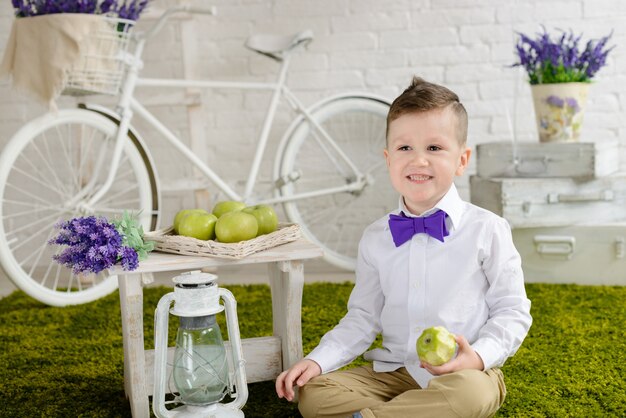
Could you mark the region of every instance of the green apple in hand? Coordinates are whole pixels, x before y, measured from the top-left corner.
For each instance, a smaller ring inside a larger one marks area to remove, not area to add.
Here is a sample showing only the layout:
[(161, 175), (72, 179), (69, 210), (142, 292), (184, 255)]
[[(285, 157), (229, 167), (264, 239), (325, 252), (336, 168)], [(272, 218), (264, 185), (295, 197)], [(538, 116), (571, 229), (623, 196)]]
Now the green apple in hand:
[(242, 209), (242, 212), (250, 214), (254, 216), (257, 220), (258, 225), (258, 229), (257, 236), (270, 233), (275, 231), (277, 227), (278, 221), (277, 215), (272, 207), (264, 204), (259, 204), (261, 205), (252, 206)]
[(189, 213), (181, 219), (178, 227), (179, 235), (196, 238), (202, 240), (209, 240), (215, 238), (215, 227), (218, 219), (215, 215), (205, 212), (203, 213), (195, 212)]
[(194, 213), (208, 213), (206, 210), (202, 209), (184, 209), (177, 212), (174, 218), (173, 225), (174, 231), (177, 235), (178, 233), (178, 229), (180, 222), (184, 216), (185, 217), (187, 214)]
[(231, 211), (218, 218), (215, 229), (217, 240), (224, 243), (233, 243), (251, 239), (257, 236), (258, 228), (258, 224), (256, 219), (253, 215), (239, 211)]
[(212, 212), (215, 216), (219, 218), (226, 213), (233, 211), (239, 211), (246, 207), (245, 203), (237, 201), (232, 201), (219, 201), (213, 208)]
[(455, 336), (442, 326), (436, 326), (425, 329), (417, 340), (416, 346), (418, 355), (421, 361), (435, 366), (439, 366), (451, 360), (455, 353), (456, 345)]

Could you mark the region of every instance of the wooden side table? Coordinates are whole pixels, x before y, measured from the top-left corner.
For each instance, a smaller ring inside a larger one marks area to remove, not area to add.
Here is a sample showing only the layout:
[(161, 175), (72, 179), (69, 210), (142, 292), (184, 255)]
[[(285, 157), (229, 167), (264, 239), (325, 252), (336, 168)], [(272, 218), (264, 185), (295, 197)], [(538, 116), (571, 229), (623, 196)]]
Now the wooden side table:
[[(274, 379), (284, 369), (289, 367), (302, 358), (301, 305), (304, 280), (303, 267), (303, 260), (323, 256), (322, 249), (303, 239), (254, 254), (240, 260), (228, 260), (209, 257), (187, 256), (152, 252), (148, 259), (140, 263), (137, 269), (131, 272), (124, 271), (118, 265), (109, 271), (118, 275), (120, 296), (124, 354), (124, 384), (126, 394), (129, 398), (133, 417), (150, 417), (149, 398), (153, 393), (154, 359), (154, 350), (146, 350), (144, 346), (143, 302), (143, 286), (152, 282), (152, 273), (181, 270), (194, 270), (224, 266), (261, 263), (267, 263), (271, 291), (273, 322), (273, 336), (243, 339), (242, 344), (248, 383)], [(173, 356), (173, 346), (168, 351), (169, 365)]]

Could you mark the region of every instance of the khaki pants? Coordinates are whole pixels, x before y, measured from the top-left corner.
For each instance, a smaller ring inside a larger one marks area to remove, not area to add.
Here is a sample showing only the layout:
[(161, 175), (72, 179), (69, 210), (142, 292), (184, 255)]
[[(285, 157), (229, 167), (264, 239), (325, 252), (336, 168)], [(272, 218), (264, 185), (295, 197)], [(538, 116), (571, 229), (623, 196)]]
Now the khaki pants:
[(304, 418), (324, 417), (333, 418), (350, 418), (354, 412), (360, 411), (364, 418), (467, 417), (491, 417), (503, 403), (506, 393), (503, 376), (500, 370), (495, 368), (485, 372), (477, 370), (465, 370), (437, 377), (431, 380), (426, 389), (421, 389), (404, 367), (392, 372), (376, 373), (370, 365), (349, 370), (334, 372), (316, 377), (299, 390), (299, 409)]

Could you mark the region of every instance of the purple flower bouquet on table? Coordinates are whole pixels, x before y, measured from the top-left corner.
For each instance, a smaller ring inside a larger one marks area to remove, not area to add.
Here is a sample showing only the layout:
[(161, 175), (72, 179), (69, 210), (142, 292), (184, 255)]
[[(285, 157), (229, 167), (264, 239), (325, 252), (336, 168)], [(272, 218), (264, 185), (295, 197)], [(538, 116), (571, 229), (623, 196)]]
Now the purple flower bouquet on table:
[(112, 223), (103, 217), (92, 216), (76, 218), (57, 224), (59, 234), (48, 242), (52, 245), (64, 245), (68, 247), (52, 257), (55, 261), (71, 269), (76, 274), (98, 273), (116, 264), (120, 263), (125, 270), (133, 270), (137, 268), (139, 261), (145, 259), (147, 255), (154, 247), (152, 242), (143, 242), (143, 230), (133, 217), (125, 213), (123, 218)]

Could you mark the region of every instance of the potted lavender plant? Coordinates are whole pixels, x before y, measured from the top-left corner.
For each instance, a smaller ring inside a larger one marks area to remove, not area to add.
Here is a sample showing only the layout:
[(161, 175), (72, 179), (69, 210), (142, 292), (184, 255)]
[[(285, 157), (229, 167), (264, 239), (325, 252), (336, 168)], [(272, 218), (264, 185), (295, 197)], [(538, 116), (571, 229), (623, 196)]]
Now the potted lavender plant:
[(566, 142), (579, 140), (585, 106), (590, 82), (595, 75), (606, 63), (607, 54), (614, 48), (607, 48), (607, 43), (612, 34), (596, 40), (589, 40), (582, 50), (579, 46), (582, 35), (575, 36), (572, 31), (568, 32), (562, 31), (558, 39), (553, 39), (543, 27), (543, 33), (538, 33), (534, 39), (521, 33), (516, 47), (516, 52), (519, 59), (513, 66), (523, 66), (528, 75), (531, 87), (540, 142)]

